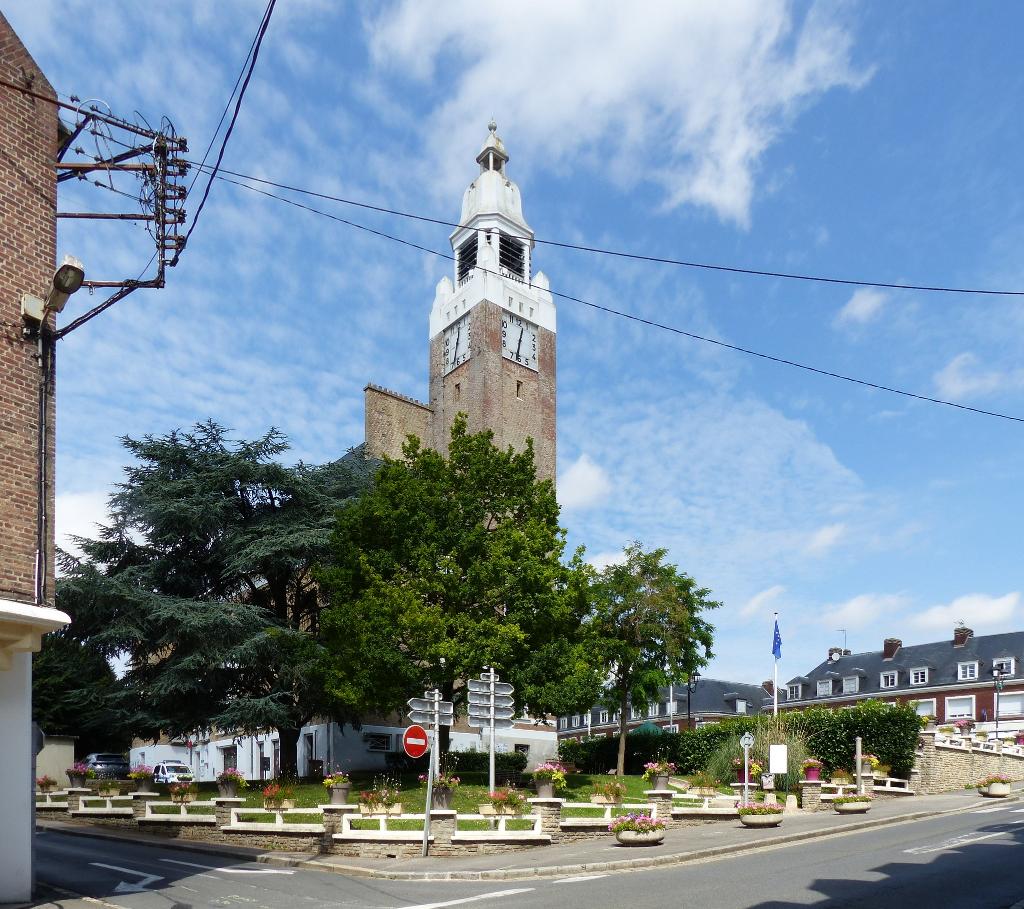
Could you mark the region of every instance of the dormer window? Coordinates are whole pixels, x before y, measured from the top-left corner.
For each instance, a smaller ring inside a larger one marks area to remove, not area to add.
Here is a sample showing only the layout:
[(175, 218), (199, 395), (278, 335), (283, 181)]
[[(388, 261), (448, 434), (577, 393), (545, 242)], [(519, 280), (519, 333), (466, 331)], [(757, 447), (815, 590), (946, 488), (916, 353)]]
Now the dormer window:
[(1014, 658), (1000, 658), (993, 660), (992, 666), (993, 674), (1001, 676), (1010, 676), (1014, 675)]
[(859, 676), (850, 676), (848, 677), (844, 677), (842, 681), (842, 689), (844, 694), (853, 693), (857, 693), (859, 689)]
[(788, 700), (799, 700), (801, 697), (801, 685), (799, 684), (788, 685)]
[(978, 676), (978, 664), (975, 660), (974, 662), (964, 662), (958, 664), (958, 680), (963, 681), (972, 680), (976, 680)]
[(818, 697), (826, 697), (832, 695), (832, 682), (829, 678), (825, 680), (818, 680), (816, 688)]
[(735, 703), (736, 713), (739, 714), (747, 714), (747, 701), (743, 699), (737, 699)]

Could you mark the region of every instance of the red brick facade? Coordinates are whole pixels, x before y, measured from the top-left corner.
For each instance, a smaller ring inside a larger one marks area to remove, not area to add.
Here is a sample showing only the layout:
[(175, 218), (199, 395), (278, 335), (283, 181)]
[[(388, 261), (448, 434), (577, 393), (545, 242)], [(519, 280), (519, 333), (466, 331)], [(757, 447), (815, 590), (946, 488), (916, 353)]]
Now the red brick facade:
[[(34, 599), (37, 505), (38, 384), (40, 375), (36, 355), (36, 345), (23, 340), (19, 301), (25, 292), (44, 297), (51, 285), (55, 261), (56, 225), (56, 187), (55, 156), (58, 140), (57, 107), (0, 85), (0, 598), (31, 603)], [(34, 92), (55, 98), (55, 93), (4, 17), (0, 12), (0, 79), (29, 88)], [(46, 475), (49, 524), (45, 599), (53, 600), (53, 455), (54, 397), (52, 391), (48, 399), (49, 440)]]

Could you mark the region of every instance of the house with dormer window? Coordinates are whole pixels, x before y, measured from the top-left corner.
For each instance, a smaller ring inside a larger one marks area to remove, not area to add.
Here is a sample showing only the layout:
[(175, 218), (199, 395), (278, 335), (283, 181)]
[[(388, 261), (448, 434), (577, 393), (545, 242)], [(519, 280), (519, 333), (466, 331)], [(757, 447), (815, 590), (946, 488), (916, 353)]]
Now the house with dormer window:
[(806, 674), (790, 679), (780, 694), (780, 708), (797, 709), (813, 706), (844, 707), (869, 698), (893, 702), (914, 702), (918, 714), (932, 716), (942, 725), (965, 719), (975, 722), (979, 730), (1006, 733), (1024, 729), (1024, 631), (978, 636), (963, 625), (956, 627), (950, 640), (905, 647), (899, 638), (886, 638), (880, 651), (854, 653), (839, 647), (830, 648), (826, 660)]

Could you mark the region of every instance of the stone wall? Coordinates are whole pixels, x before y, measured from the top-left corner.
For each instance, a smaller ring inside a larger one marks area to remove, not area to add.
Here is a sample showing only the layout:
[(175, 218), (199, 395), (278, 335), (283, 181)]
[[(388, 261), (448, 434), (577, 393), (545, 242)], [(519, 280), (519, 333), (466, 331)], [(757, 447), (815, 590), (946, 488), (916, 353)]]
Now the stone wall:
[(916, 790), (920, 795), (959, 790), (987, 776), (1001, 774), (1015, 781), (1024, 780), (1024, 754), (1017, 753), (1020, 749), (997, 746), (998, 751), (982, 750), (967, 738), (960, 745), (937, 740), (937, 734), (933, 731), (926, 731), (921, 733), (917, 762), (915, 768), (918, 775)]
[(427, 446), (431, 445), (432, 433), (431, 421), (433, 415), (430, 407), (404, 395), (370, 384), (364, 388), (365, 414), (365, 453), (368, 458), (380, 459), (386, 456), (396, 460), (403, 457), (402, 447), (408, 435), (415, 435)]

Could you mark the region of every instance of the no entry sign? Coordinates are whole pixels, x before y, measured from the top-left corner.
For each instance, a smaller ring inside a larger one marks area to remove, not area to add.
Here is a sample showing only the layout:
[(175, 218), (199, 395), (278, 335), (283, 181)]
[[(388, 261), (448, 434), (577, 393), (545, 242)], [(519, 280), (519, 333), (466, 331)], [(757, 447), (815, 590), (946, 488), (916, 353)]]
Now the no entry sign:
[(402, 739), (404, 752), (411, 758), (417, 758), (421, 757), (428, 751), (429, 745), (429, 739), (426, 731), (421, 725), (411, 725), (404, 731)]

